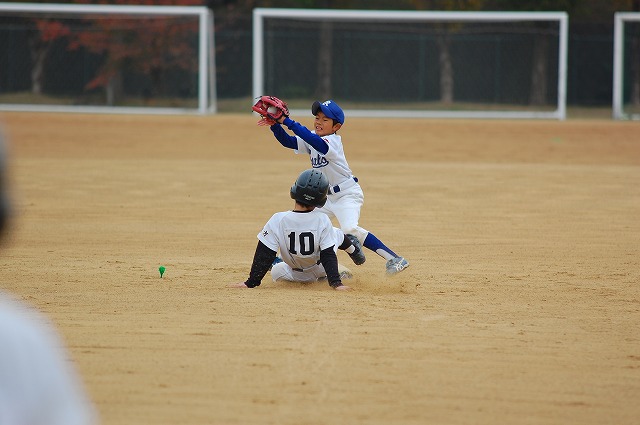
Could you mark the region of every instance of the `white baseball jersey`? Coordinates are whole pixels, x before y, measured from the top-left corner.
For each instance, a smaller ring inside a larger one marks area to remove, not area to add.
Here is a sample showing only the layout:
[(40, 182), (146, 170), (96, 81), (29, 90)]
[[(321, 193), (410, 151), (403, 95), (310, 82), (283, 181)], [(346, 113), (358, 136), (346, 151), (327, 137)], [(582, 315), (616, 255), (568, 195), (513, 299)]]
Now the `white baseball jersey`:
[[(327, 201), (324, 207), (317, 209), (331, 217), (336, 217), (343, 232), (355, 235), (363, 245), (368, 234), (367, 230), (359, 226), (360, 211), (364, 201), (364, 195), (361, 187), (355, 180), (346, 159), (341, 137), (335, 133), (321, 138), (330, 146), (326, 155), (319, 152), (297, 135), (298, 148), (294, 150), (297, 154), (304, 152), (310, 155), (312, 166), (326, 175), (330, 185), (330, 190)], [(335, 186), (340, 186), (340, 192), (333, 193)]]
[(336, 231), (327, 215), (314, 210), (307, 212), (299, 212), (291, 211), (279, 212), (273, 215), (258, 235), (258, 239), (265, 245), (272, 250), (280, 253), (282, 260), (292, 268), (304, 271), (318, 264), (320, 260), (320, 251), (333, 246), (337, 247), (342, 241), (337, 240)]
[(87, 425), (97, 423), (95, 412), (81, 386), (80, 380), (68, 359), (54, 328), (36, 311), (0, 293), (0, 425)]
[(334, 134), (321, 137), (328, 145), (329, 149), (326, 155), (319, 152), (297, 135), (298, 147), (295, 151), (297, 153), (306, 153), (310, 155), (312, 167), (324, 173), (328, 180), (330, 187), (340, 184), (352, 178), (352, 173), (346, 159), (340, 135)]

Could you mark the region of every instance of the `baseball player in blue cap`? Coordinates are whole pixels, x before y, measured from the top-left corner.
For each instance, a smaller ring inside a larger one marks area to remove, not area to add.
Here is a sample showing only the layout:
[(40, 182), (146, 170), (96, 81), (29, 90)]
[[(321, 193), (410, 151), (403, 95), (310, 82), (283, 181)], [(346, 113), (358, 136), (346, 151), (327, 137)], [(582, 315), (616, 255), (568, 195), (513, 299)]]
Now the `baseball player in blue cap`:
[[(360, 211), (364, 201), (363, 191), (347, 162), (341, 138), (337, 133), (345, 121), (345, 115), (339, 105), (332, 100), (327, 100), (323, 102), (315, 101), (310, 109), (315, 117), (313, 131), (288, 117), (288, 109), (283, 108), (285, 112), (275, 116), (268, 114), (273, 123), (270, 127), (276, 138), (283, 146), (292, 149), (297, 153), (309, 154), (313, 168), (321, 171), (327, 178), (330, 185), (326, 204), (319, 210), (337, 219), (343, 232), (356, 236), (363, 246), (373, 251), (386, 260), (386, 273), (393, 275), (407, 268), (409, 264), (407, 260), (390, 249), (371, 232), (359, 226)], [(295, 135), (288, 134), (282, 124), (292, 131)]]

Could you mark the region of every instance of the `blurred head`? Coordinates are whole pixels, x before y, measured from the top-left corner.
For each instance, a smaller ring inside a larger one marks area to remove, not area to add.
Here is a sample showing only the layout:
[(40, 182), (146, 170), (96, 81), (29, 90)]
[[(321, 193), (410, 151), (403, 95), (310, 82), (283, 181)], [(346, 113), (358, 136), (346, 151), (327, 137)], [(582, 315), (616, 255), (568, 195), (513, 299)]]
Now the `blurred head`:
[[(89, 425), (98, 423), (99, 419), (77, 373), (55, 328), (49, 320), (38, 311), (12, 295), (6, 294), (0, 288), (0, 423), (14, 423), (38, 425), (66, 424)], [(10, 209), (7, 175), (6, 145), (0, 128), (0, 243), (7, 232)]]
[(2, 240), (7, 228), (9, 213), (9, 201), (7, 185), (6, 170), (6, 151), (2, 132), (0, 129), (0, 241)]

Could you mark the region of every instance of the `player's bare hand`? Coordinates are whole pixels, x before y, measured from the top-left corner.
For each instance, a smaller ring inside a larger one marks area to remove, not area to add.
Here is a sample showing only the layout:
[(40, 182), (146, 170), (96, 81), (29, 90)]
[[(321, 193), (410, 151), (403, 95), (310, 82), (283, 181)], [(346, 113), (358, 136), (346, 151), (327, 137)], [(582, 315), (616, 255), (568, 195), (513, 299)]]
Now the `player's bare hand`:
[(248, 288), (246, 284), (243, 282), (239, 282), (241, 283), (236, 283), (228, 285), (228, 287), (233, 288)]
[(350, 287), (345, 285), (341, 285), (336, 287), (333, 289), (340, 291), (350, 291), (353, 289)]

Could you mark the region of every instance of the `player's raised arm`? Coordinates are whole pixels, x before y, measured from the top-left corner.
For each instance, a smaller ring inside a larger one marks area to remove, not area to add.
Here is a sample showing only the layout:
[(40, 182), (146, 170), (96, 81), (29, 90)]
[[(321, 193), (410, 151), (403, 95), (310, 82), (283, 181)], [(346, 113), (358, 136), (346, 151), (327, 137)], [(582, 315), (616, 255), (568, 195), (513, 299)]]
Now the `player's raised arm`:
[(283, 120), (284, 124), (298, 136), (310, 145), (316, 150), (324, 155), (328, 152), (329, 148), (328, 144), (318, 135), (312, 132), (307, 128), (301, 124), (287, 117)]
[(274, 135), (277, 140), (285, 147), (292, 149), (297, 149), (298, 145), (297, 138), (294, 136), (288, 134), (280, 124), (276, 123), (270, 127), (270, 128)]

